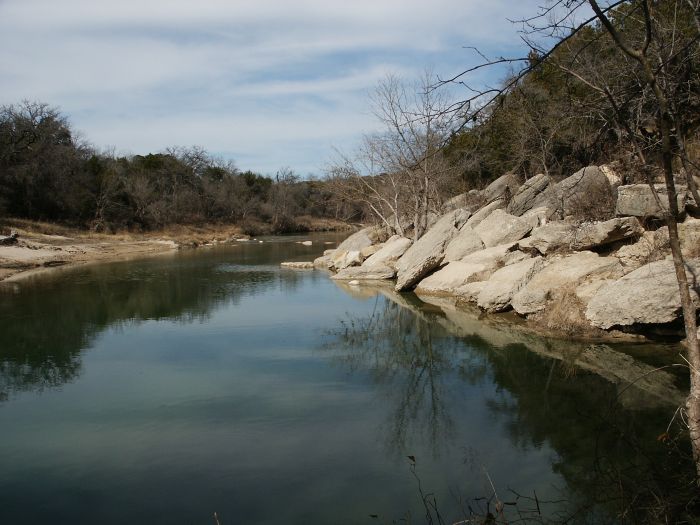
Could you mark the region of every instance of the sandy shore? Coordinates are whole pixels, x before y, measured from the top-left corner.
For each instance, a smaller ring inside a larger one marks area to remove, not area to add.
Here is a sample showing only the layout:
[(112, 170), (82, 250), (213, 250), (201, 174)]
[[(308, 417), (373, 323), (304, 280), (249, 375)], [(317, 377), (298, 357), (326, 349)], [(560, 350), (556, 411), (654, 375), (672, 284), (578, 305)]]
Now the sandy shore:
[(94, 234), (37, 223), (21, 223), (22, 228), (14, 225), (13, 230), (19, 232), (18, 243), (0, 247), (0, 281), (14, 281), (50, 268), (57, 267), (74, 266), (94, 262), (123, 260), (172, 252), (180, 248), (234, 241), (239, 238), (246, 238), (234, 227), (184, 228), (146, 235), (130, 234)]

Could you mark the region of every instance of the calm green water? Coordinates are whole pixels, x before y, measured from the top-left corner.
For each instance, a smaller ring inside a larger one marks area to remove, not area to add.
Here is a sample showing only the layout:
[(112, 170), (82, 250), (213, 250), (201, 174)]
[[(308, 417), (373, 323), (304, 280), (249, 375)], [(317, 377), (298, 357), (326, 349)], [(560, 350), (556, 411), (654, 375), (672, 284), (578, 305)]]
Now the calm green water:
[[(410, 523), (426, 523), (422, 492), (433, 496), (446, 523), (454, 523), (472, 510), (484, 509), (495, 488), (501, 500), (516, 502), (514, 491), (539, 500), (520, 499), (506, 510), (549, 519), (577, 513), (592, 522), (607, 522), (620, 505), (608, 485), (609, 464), (619, 473), (613, 487), (637, 483), (640, 471), (659, 487), (665, 483), (665, 469), (646, 470), (655, 458), (668, 458), (668, 447), (658, 440), (683, 396), (683, 382), (667, 371), (650, 374), (651, 369), (676, 358), (677, 347), (610, 348), (604, 345), (577, 345), (524, 336), (507, 325), (454, 309), (449, 303), (425, 304), (413, 295), (396, 295), (388, 288), (356, 288), (335, 284), (324, 272), (280, 270), (281, 260), (310, 260), (327, 247), (317, 235), (313, 247), (301, 246), (295, 237), (193, 251), (140, 261), (100, 265), (67, 270), (0, 287), (0, 524), (212, 523), (216, 511), (222, 524), (390, 523), (410, 515)], [(414, 477), (408, 455), (416, 457)]]

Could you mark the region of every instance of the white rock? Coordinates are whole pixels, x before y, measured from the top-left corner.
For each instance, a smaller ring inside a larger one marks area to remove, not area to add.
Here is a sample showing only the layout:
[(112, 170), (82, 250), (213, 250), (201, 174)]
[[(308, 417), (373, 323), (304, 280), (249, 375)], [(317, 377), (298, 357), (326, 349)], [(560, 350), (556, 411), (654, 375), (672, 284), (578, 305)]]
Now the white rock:
[(396, 263), (397, 275), (396, 291), (402, 291), (412, 287), (423, 277), (431, 271), (439, 266), (444, 257), (444, 250), (446, 246), (457, 234), (469, 215), (468, 211), (459, 209), (446, 214), (416, 242), (412, 245)]
[(388, 240), (379, 250), (364, 261), (363, 266), (386, 265), (392, 266), (406, 251), (411, 246), (412, 242), (410, 239), (399, 236), (394, 236)]
[(474, 227), (474, 232), (479, 236), (486, 247), (491, 247), (517, 241), (523, 238), (532, 230), (533, 226), (532, 221), (511, 215), (500, 209), (493, 211), (490, 215)]
[[(608, 286), (601, 288), (589, 302), (586, 311), (586, 318), (595, 326), (606, 329), (616, 326), (628, 326), (636, 324), (655, 324), (672, 322), (680, 316), (681, 312), (680, 294), (673, 263), (668, 259), (647, 264), (624, 276)], [(690, 288), (692, 298), (696, 305), (700, 302), (698, 298), (698, 282), (700, 282), (700, 259), (692, 259), (686, 265), (689, 281), (697, 283)]]
[(520, 181), (518, 176), (509, 172), (508, 174), (503, 175), (492, 182), (483, 190), (483, 194), (487, 202), (491, 202), (497, 199), (505, 197), (507, 195), (511, 197), (516, 194), (520, 186)]
[(445, 256), (444, 260), (448, 262), (460, 260), (465, 256), (484, 248), (484, 245), (479, 236), (473, 231), (471, 227), (464, 225), (457, 235), (450, 241), (445, 250)]
[(572, 250), (585, 250), (605, 245), (625, 239), (636, 238), (640, 236), (644, 233), (644, 229), (638, 219), (634, 217), (626, 217), (622, 218), (617, 218), (602, 222), (588, 223), (581, 224), (575, 231), (571, 244)]
[(594, 276), (601, 278), (618, 278), (622, 275), (623, 271), (618, 259), (613, 257), (601, 257), (592, 252), (578, 252), (553, 261), (533, 277), (513, 298), (511, 302), (514, 310), (521, 315), (525, 315), (537, 312), (545, 308), (549, 299), (555, 291), (571, 286), (576, 287), (583, 281)]
[[(654, 187), (662, 207), (657, 204), (654, 193), (648, 184), (636, 184), (631, 185), (621, 186), (617, 188), (618, 196), (616, 210), (616, 214), (622, 216), (651, 217), (662, 218), (664, 214), (668, 211), (669, 202), (665, 184), (655, 184)], [(683, 186), (677, 186), (677, 201), (679, 212), (684, 210), (687, 197), (687, 188)]]
[(496, 199), (498, 200), (489, 203), (481, 208), (477, 211), (467, 220), (466, 224), (473, 229), (474, 228), (494, 211), (503, 208), (505, 205), (505, 201), (502, 199)]
[(383, 280), (392, 279), (396, 273), (394, 269), (387, 266), (375, 264), (377, 265), (365, 266), (366, 265), (350, 267), (341, 270), (330, 278), (336, 280)]
[(492, 274), (495, 268), (487, 263), (466, 263), (459, 261), (455, 261), (448, 264), (443, 268), (423, 279), (416, 287), (416, 293), (428, 295), (431, 294), (440, 294), (454, 295), (456, 289), (468, 283), (478, 281), (484, 281)]
[(541, 270), (545, 265), (545, 260), (541, 257), (527, 259), (500, 269), (495, 272), (482, 288), (477, 298), (477, 303), (480, 308), (490, 312), (498, 312), (508, 309), (513, 296), (529, 282), (535, 274)]
[(303, 262), (283, 262), (279, 265), (284, 268), (297, 269), (314, 269), (314, 262), (305, 261)]
[(513, 215), (520, 216), (532, 209), (534, 204), (540, 199), (540, 197), (551, 184), (551, 178), (547, 175), (543, 174), (539, 174), (524, 182), (513, 196), (507, 207), (507, 212)]

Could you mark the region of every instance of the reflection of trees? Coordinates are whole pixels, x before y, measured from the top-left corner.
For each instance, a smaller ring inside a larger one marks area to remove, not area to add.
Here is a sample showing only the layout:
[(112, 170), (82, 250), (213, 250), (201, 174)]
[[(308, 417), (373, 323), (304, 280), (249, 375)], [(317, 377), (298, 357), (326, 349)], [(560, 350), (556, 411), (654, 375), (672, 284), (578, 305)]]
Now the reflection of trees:
[[(588, 518), (605, 508), (601, 522), (610, 512), (623, 523), (674, 521), (683, 515), (683, 506), (693, 499), (692, 462), (688, 460), (686, 444), (682, 439), (671, 444), (659, 440), (684, 394), (676, 385), (675, 376), (667, 371), (653, 371), (663, 360), (656, 357), (651, 365), (606, 345), (547, 340), (516, 329), (511, 325), (436, 301), (434, 305), (422, 304), (410, 295), (396, 295), (388, 289), (379, 288), (374, 291), (392, 301), (385, 303), (378, 299), (375, 311), (368, 319), (347, 321), (330, 346), (339, 352), (337, 360), (354, 370), (369, 369), (376, 381), (386, 385), (399, 397), (390, 427), (392, 443), (400, 448), (411, 425), (429, 434), (435, 447), (450, 424), (450, 402), (446, 400), (453, 371), (470, 385), (493, 381), (497, 392), (485, 401), (488, 408), (502, 423), (514, 446), (524, 449), (539, 449), (546, 444), (558, 453), (551, 465), (568, 483), (567, 497), (572, 513), (585, 507)], [(433, 417), (411, 417), (423, 410)]]
[(459, 342), (451, 338), (443, 337), (428, 318), (418, 315), (390, 301), (377, 297), (372, 315), (365, 318), (353, 318), (342, 322), (340, 329), (332, 333), (325, 347), (335, 353), (334, 359), (349, 370), (356, 371), (367, 370), (373, 381), (383, 386), (385, 391), (394, 401), (392, 417), (388, 424), (388, 440), (389, 450), (399, 453), (405, 452), (407, 439), (411, 434), (422, 434), (429, 442), (435, 453), (452, 432), (453, 418), (449, 411), (449, 384), (453, 375)]
[(263, 268), (254, 265), (238, 266), (227, 264), (232, 256), (223, 254), (197, 260), (197, 253), (174, 259), (161, 259), (120, 264), (94, 265), (32, 283), (23, 283), (15, 295), (7, 288), (0, 293), (0, 398), (6, 398), (10, 393), (58, 386), (74, 379), (81, 371), (81, 352), (106, 328), (117, 325), (142, 322), (148, 320), (175, 319), (185, 323), (205, 319), (218, 307), (239, 301), (241, 297), (276, 285), (276, 279), (286, 280), (273, 267)]

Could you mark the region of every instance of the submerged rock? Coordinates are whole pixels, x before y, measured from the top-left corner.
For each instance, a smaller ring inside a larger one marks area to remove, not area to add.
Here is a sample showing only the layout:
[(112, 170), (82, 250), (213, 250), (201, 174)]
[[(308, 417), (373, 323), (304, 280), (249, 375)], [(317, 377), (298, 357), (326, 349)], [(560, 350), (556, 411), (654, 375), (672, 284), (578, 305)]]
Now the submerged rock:
[(279, 265), (284, 268), (297, 269), (314, 269), (314, 263), (309, 261), (305, 261), (303, 262), (283, 262)]

